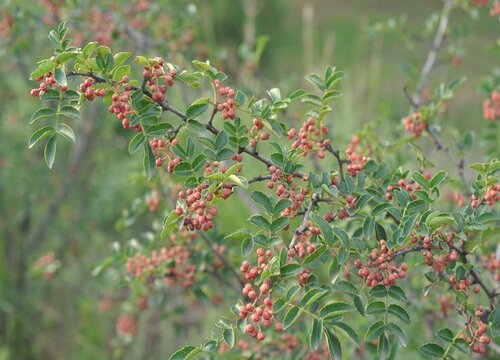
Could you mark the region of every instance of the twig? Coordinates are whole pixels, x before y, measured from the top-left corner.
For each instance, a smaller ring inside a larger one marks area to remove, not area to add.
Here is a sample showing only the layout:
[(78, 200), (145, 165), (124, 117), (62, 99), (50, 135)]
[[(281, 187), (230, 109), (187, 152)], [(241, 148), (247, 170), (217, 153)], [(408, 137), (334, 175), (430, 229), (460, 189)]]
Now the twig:
[(304, 215), (304, 217), (300, 226), (295, 230), (294, 235), (288, 247), (290, 249), (294, 248), (295, 245), (298, 239), (298, 237), (307, 231), (307, 223), (309, 219), (310, 214), (312, 211), (314, 207), (318, 202), (319, 198), (317, 194), (313, 194), (311, 201)]

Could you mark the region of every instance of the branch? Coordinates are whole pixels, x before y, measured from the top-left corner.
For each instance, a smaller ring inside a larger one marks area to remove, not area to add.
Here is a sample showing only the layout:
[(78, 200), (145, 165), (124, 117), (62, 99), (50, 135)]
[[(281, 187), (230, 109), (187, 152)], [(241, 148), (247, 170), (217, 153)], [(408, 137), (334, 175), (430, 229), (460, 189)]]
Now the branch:
[(294, 248), (295, 245), (298, 239), (298, 237), (307, 231), (307, 225), (308, 219), (314, 207), (319, 201), (319, 197), (317, 194), (313, 194), (311, 201), (304, 215), (303, 221), (302, 221), (301, 225), (297, 228), (291, 241), (288, 247), (289, 249)]
[(403, 256), (404, 256), (409, 253), (414, 252), (420, 251), (424, 248), (420, 245), (416, 245), (409, 248), (405, 249), (399, 251), (394, 254), (394, 257)]
[(343, 164), (349, 163), (347, 162), (349, 161), (340, 158), (340, 154), (339, 150), (333, 150), (330, 144), (324, 148), (333, 155), (336, 159), (338, 164), (340, 177), (341, 177), (341, 180), (345, 182), (345, 178), (343, 170)]

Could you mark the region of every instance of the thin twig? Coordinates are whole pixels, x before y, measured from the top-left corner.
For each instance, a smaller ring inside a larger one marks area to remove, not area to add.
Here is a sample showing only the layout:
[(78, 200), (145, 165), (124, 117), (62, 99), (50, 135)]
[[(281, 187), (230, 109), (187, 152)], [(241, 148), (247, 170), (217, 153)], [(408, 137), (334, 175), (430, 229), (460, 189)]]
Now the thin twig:
[(309, 205), (304, 215), (301, 225), (297, 228), (291, 241), (288, 247), (290, 249), (294, 248), (295, 245), (298, 239), (298, 237), (307, 231), (307, 225), (309, 218), (310, 215), (315, 205), (318, 203), (319, 199), (318, 195), (315, 193), (312, 197)]

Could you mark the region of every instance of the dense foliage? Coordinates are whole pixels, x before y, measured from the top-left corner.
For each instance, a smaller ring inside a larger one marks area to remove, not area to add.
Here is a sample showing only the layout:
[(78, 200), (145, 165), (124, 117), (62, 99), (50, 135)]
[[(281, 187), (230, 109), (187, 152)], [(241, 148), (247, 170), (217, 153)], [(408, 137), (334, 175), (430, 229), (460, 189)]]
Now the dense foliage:
[[(444, 122), (450, 102), (466, 78), (451, 79), (430, 89), (430, 79), (448, 33), (451, 12), (473, 12), (485, 2), (445, 0), (440, 14), (430, 21), (431, 47), (421, 55), (422, 64), (404, 91), (410, 111), (402, 116), (399, 137), (394, 139), (370, 124), (353, 134), (347, 147), (342, 147), (335, 125), (342, 121), (334, 112), (346, 74), (329, 65), (322, 74), (307, 74), (308, 90), (270, 87), (262, 97), (249, 83), (240, 88), (209, 61), (193, 60), (191, 66), (171, 59), (111, 50), (107, 38), (74, 46), (64, 22), (48, 34), (54, 48), (53, 55), (40, 61), (30, 78), (37, 83), (30, 94), (42, 103), (29, 122), (37, 127), (27, 142), (29, 147), (44, 145), (44, 157), (49, 169), (54, 166), (60, 141), (77, 139), (73, 128), (83, 108), (101, 100), (128, 136), (128, 153), (142, 155), (142, 164), (151, 191), (145, 201), (134, 202), (121, 221), (122, 228), (130, 227), (148, 212), (156, 214), (149, 228), (127, 242), (113, 244), (113, 253), (92, 271), (94, 275), (114, 274), (116, 285), (128, 298), (116, 323), (117, 343), (123, 351), (139, 334), (139, 314), (154, 308), (174, 317), (177, 308), (165, 306), (168, 295), (179, 291), (221, 311), (214, 330), (203, 343), (187, 345), (172, 355), (173, 360), (195, 356), (317, 359), (363, 356), (395, 359), (404, 347), (418, 348), (424, 358), (454, 359), (477, 353), (495, 357), (500, 327), (499, 299), (500, 261), (498, 254), (498, 201), (499, 197), (498, 122), (500, 115), (500, 80), (496, 72), (482, 80), (483, 112), (473, 121), (488, 121), (489, 132), (480, 140), (486, 161), (470, 161), (478, 154), (472, 145), (480, 143), (471, 131), (459, 135), (453, 148), (442, 139), (446, 131), (454, 132), (452, 125)], [(432, 314), (426, 321), (433, 334), (411, 331), (416, 311)], [(247, 67), (256, 73), (264, 39), (247, 55)], [(245, 206), (252, 212), (243, 228), (221, 222), (226, 217), (240, 217)], [(50, 254), (36, 264), (49, 278), (58, 265)], [(447, 157), (453, 173), (435, 168), (433, 155), (440, 151)], [(373, 32), (390, 31), (396, 24), (389, 22), (375, 25)], [(467, 179), (466, 169), (474, 170), (474, 178)], [(495, 1), (489, 13), (497, 17)], [(434, 145), (435, 153), (421, 147)], [(133, 185), (123, 191), (134, 191)]]

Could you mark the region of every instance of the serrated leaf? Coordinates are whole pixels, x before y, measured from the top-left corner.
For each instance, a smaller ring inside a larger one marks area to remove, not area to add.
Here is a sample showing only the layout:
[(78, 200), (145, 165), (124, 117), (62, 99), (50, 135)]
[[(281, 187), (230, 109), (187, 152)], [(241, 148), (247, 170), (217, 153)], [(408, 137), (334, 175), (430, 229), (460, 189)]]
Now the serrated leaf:
[(418, 350), (423, 354), (427, 356), (440, 358), (441, 357), (442, 357), (444, 353), (444, 349), (439, 345), (434, 343), (427, 343), (429, 344), (422, 345), (418, 347)]
[(405, 302), (407, 302), (407, 298), (405, 293), (403, 289), (398, 286), (394, 285), (392, 285), (388, 290), (388, 295), (393, 298), (400, 301)]
[(235, 329), (231, 328), (223, 331), (223, 336), (224, 340), (229, 347), (229, 348), (233, 348), (234, 346), (235, 337), (234, 330)]
[(381, 301), (373, 301), (368, 305), (366, 309), (366, 313), (371, 315), (372, 314), (382, 313), (385, 312), (386, 308), (385, 303)]
[(292, 305), (292, 306), (287, 312), (283, 319), (283, 328), (286, 329), (290, 327), (298, 318), (300, 314), (300, 308), (294, 305)]
[(48, 126), (44, 126), (44, 127), (37, 129), (30, 137), (28, 141), (28, 148), (32, 148), (37, 142), (48, 136), (53, 134), (55, 131), (54, 127)]
[(324, 332), (327, 339), (328, 346), (331, 359), (334, 360), (342, 360), (342, 350), (340, 342), (330, 329), (325, 328)]
[(76, 140), (75, 134), (72, 128), (68, 125), (63, 123), (60, 123), (57, 125), (56, 132), (59, 134), (63, 136), (74, 143)]
[(186, 120), (189, 120), (194, 119), (198, 117), (204, 113), (208, 108), (210, 99), (208, 98), (202, 98), (195, 101), (190, 105), (186, 111)]
[(270, 225), (269, 221), (264, 217), (261, 215), (256, 214), (258, 215), (253, 215), (249, 218), (250, 222), (251, 222), (256, 225), (265, 229), (269, 229)]
[(407, 337), (402, 329), (397, 325), (391, 322), (390, 322), (386, 324), (386, 328), (394, 335), (398, 338), (398, 340), (403, 347), (407, 346), (408, 341)]
[(156, 162), (155, 157), (152, 151), (151, 145), (147, 142), (148, 141), (144, 142), (144, 151), (143, 166), (148, 179), (151, 179), (155, 172), (156, 168)]
[(341, 301), (337, 301), (328, 304), (321, 308), (320, 313), (320, 317), (324, 319), (330, 318), (339, 315), (340, 315), (351, 311), (355, 309), (349, 304), (345, 302)]
[(45, 146), (44, 153), (44, 157), (47, 165), (49, 169), (52, 169), (55, 159), (56, 152), (57, 146), (57, 137), (56, 135), (52, 135), (47, 142)]
[(57, 67), (57, 63), (51, 60), (46, 60), (44, 61), (38, 65), (37, 69), (36, 69), (30, 74), (30, 78), (33, 79), (37, 78), (51, 71)]
[(264, 206), (264, 207), (269, 213), (273, 213), (273, 206), (271, 201), (263, 192), (259, 191), (255, 191), (251, 194), (251, 198), (256, 202)]
[(320, 340), (322, 331), (322, 323), (321, 321), (317, 319), (313, 319), (312, 325), (310, 333), (309, 340), (310, 346), (313, 351), (316, 351), (318, 347), (318, 344)]
[(397, 317), (404, 322), (408, 324), (410, 324), (410, 317), (408, 313), (405, 309), (400, 306), (395, 304), (391, 304), (387, 309), (389, 313)]
[(319, 227), (323, 236), (325, 240), (328, 245), (332, 245), (337, 241), (334, 237), (333, 231), (329, 223), (320, 216), (315, 214), (314, 219), (314, 220)]
[(59, 114), (69, 118), (74, 118), (72, 119), (79, 120), (80, 118), (80, 114), (77, 108), (74, 107), (69, 105), (65, 105), (67, 106), (63, 106), (59, 111)]
[(59, 85), (63, 86), (67, 86), (67, 81), (66, 74), (63, 68), (57, 67), (54, 71), (54, 78)]
[(174, 353), (170, 356), (169, 360), (187, 360), (202, 351), (200, 349), (194, 346), (189, 345), (182, 348)]
[(31, 124), (41, 119), (51, 117), (56, 115), (56, 110), (52, 108), (50, 108), (46, 107), (48, 108), (43, 108), (36, 111), (32, 116), (29, 122)]
[(442, 328), (436, 332), (436, 336), (443, 340), (447, 342), (452, 342), (454, 336), (452, 331), (448, 328)]
[(252, 237), (247, 235), (247, 236), (241, 243), (241, 250), (242, 254), (244, 257), (248, 257), (252, 252), (254, 246), (254, 242)]
[(317, 75), (312, 73), (307, 75), (304, 78), (314, 85), (320, 90), (322, 91), (325, 89), (325, 85), (324, 81)]
[(372, 341), (379, 337), (383, 332), (385, 328), (384, 322), (380, 320), (372, 324), (367, 331), (365, 335), (365, 339), (368, 341)]
[(327, 250), (327, 246), (323, 245), (321, 245), (315, 249), (312, 253), (306, 256), (302, 262), (302, 265), (305, 266), (312, 268), (313, 267), (318, 266), (326, 260), (325, 255), (328, 256)]
[(300, 303), (302, 307), (306, 307), (313, 302), (318, 300), (328, 292), (328, 290), (323, 288), (313, 288), (309, 290), (303, 295), (303, 296)]
[(448, 174), (446, 171), (442, 170), (435, 174), (430, 181), (430, 187), (432, 188), (437, 186), (443, 182), (446, 178)]

